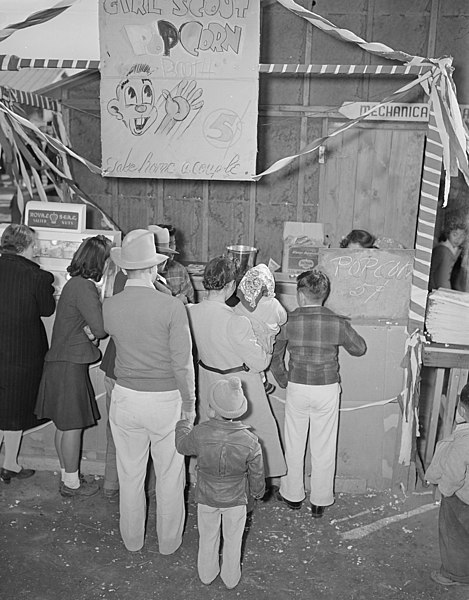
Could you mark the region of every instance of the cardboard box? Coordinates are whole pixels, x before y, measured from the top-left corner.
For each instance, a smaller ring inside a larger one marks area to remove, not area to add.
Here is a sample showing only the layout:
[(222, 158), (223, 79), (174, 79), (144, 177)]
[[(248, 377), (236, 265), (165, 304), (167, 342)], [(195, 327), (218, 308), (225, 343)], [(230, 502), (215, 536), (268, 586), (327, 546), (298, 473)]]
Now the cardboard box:
[(299, 273), (312, 268), (318, 264), (318, 249), (324, 246), (324, 228), (322, 223), (285, 222), (283, 236), (283, 249), (282, 272), (291, 273)]

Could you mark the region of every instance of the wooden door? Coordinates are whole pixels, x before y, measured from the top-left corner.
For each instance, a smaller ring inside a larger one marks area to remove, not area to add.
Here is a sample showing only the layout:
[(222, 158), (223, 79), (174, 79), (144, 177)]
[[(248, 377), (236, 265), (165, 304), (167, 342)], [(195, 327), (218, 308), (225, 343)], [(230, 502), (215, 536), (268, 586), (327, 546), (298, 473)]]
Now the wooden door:
[[(378, 237), (392, 238), (407, 248), (413, 248), (415, 236), (426, 127), (414, 124), (371, 124), (365, 123), (328, 140), (325, 150), (325, 162), (322, 167), (318, 221), (324, 223), (332, 247), (337, 247), (342, 237), (353, 229), (364, 229)], [(338, 127), (338, 123), (330, 125)]]

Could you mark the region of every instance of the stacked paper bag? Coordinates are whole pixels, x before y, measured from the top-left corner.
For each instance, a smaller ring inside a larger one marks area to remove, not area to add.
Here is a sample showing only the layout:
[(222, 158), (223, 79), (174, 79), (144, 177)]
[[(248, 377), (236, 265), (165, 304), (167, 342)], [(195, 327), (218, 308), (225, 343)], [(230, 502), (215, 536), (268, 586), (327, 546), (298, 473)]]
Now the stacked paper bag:
[(426, 320), (426, 329), (433, 342), (460, 345), (469, 345), (469, 293), (441, 288), (429, 293)]

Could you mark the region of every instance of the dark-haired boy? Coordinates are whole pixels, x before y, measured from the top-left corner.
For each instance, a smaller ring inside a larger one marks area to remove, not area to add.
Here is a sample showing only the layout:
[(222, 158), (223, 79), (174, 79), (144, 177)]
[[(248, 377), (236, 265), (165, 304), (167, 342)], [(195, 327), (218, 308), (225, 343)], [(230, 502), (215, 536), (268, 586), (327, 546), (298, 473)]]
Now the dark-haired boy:
[(439, 541), (441, 560), (441, 570), (431, 572), (431, 577), (434, 581), (444, 586), (465, 584), (469, 586), (469, 383), (461, 391), (458, 408), (458, 412), (463, 422), (457, 424), (452, 434), (438, 443), (435, 453), (425, 476), (426, 480), (437, 485), (442, 495), (439, 516)]
[[(297, 278), (297, 299), (299, 307), (289, 314), (288, 320), (277, 337), (270, 369), (280, 386), (287, 389), (285, 411), (284, 443), (287, 475), (282, 478), (277, 498), (283, 501), (292, 509), (300, 509), (305, 496), (304, 481), (304, 456), (309, 429), (311, 457), (311, 490), (310, 497), (312, 516), (318, 518), (323, 516), (324, 508), (334, 503), (334, 478), (336, 463), (336, 450), (340, 393), (338, 351), (340, 345), (352, 356), (362, 356), (366, 351), (366, 343), (350, 324), (348, 319), (337, 314), (323, 306), (330, 292), (330, 281), (326, 274), (317, 269), (301, 273)], [(285, 352), (288, 348), (289, 356), (288, 369), (285, 363)]]

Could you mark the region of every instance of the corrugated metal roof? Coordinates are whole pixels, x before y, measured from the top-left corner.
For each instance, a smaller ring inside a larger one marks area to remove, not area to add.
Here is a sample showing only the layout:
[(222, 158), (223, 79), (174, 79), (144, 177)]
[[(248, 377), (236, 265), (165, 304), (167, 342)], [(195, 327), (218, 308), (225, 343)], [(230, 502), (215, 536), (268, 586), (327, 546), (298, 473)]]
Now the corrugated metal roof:
[(0, 71), (0, 86), (5, 86), (22, 91), (31, 92), (35, 91), (59, 81), (66, 74), (64, 69), (59, 68), (55, 69), (50, 68), (46, 69), (37, 68), (27, 69), (26, 68), (18, 71)]

